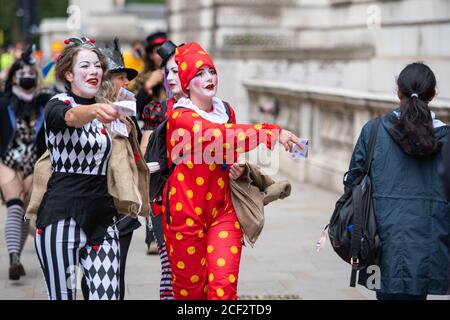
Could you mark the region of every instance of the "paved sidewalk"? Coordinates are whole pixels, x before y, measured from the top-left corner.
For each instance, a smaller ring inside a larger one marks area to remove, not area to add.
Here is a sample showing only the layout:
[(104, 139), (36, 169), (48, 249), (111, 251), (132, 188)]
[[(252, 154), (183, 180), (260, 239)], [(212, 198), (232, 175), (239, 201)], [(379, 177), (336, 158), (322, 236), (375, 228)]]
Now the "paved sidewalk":
[[(338, 195), (312, 186), (293, 183), (291, 196), (284, 200), (267, 205), (265, 227), (254, 248), (246, 247), (243, 251), (238, 291), (241, 299), (374, 299), (373, 293), (361, 287), (349, 288), (350, 267), (342, 261), (333, 251), (328, 241), (320, 253), (315, 251), (315, 244), (321, 232), (321, 228), (326, 224), (331, 214)], [(5, 208), (0, 206), (0, 299), (47, 299), (40, 268), (34, 250), (32, 238), (28, 240), (21, 259), (28, 274), (17, 282), (8, 281), (9, 260), (4, 239)], [(158, 255), (146, 256), (144, 240), (145, 236), (144, 228), (142, 227), (135, 232), (128, 256), (126, 275), (126, 299), (159, 299), (159, 282), (160, 268)], [(435, 297), (431, 299), (450, 299), (449, 296)], [(77, 295), (81, 300), (81, 291)]]

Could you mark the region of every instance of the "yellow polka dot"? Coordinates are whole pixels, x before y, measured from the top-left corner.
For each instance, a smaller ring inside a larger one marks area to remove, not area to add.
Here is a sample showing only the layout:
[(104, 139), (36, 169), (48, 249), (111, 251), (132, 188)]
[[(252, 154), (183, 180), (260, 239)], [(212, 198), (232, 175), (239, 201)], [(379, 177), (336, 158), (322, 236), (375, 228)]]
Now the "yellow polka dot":
[(181, 128), (179, 128), (178, 131), (178, 135), (180, 136), (184, 136), (185, 132), (185, 130)]
[(208, 245), (207, 247), (207, 251), (208, 253), (212, 253), (214, 251), (214, 247), (212, 245)]
[(185, 263), (182, 261), (178, 261), (177, 266), (179, 269), (184, 269), (185, 267)]
[(201, 143), (203, 143), (205, 140), (206, 139), (202, 136), (198, 138), (198, 142)]
[(196, 124), (195, 124), (192, 129), (193, 132), (195, 133), (199, 131), (200, 129), (200, 125)]
[(197, 185), (202, 186), (204, 183), (204, 179), (201, 177), (197, 177), (196, 180)]
[(202, 208), (198, 207), (195, 208), (195, 212), (197, 215), (201, 215), (202, 213)]
[(221, 133), (220, 129), (214, 129), (213, 132), (213, 136), (218, 137), (222, 134)]
[(266, 134), (268, 135), (272, 135), (272, 130), (268, 129), (267, 131), (266, 129)]
[(184, 149), (188, 151), (192, 149), (192, 147), (190, 143), (188, 143), (184, 145)]
[(188, 291), (185, 289), (181, 289), (180, 291), (180, 295), (184, 296), (184, 297), (188, 296)]
[(176, 143), (175, 139), (172, 138), (170, 141), (170, 143), (172, 147), (175, 146)]
[(198, 236), (199, 238), (203, 238), (204, 236), (204, 235), (203, 231), (199, 231)]
[(238, 248), (235, 246), (231, 246), (230, 250), (233, 254), (237, 254), (238, 252)]
[(232, 128), (233, 124), (228, 123), (224, 125), (226, 129), (227, 128)]
[(200, 262), (203, 267), (206, 263), (206, 258), (204, 258), (206, 257), (202, 258)]
[(227, 238), (229, 234), (228, 233), (227, 231), (223, 231), (219, 232), (219, 238), (223, 239)]
[(223, 297), (224, 295), (224, 290), (222, 288), (218, 288), (216, 291), (218, 297)]
[(187, 248), (187, 253), (191, 255), (195, 254), (196, 250), (195, 247), (191, 246)]
[(206, 293), (208, 292), (208, 287), (209, 286), (205, 285), (203, 290), (205, 294)]
[(187, 164), (186, 164), (189, 169), (192, 169), (194, 166), (192, 162), (193, 161), (188, 161)]
[(177, 232), (176, 235), (176, 239), (179, 240), (183, 239), (183, 235), (179, 232)]
[(162, 212), (165, 212), (166, 208), (164, 205), (161, 207)]
[(185, 71), (187, 67), (187, 63), (186, 62), (182, 62), (180, 66), (181, 70), (184, 71)]
[(217, 181), (218, 186), (222, 189), (224, 188), (225, 183), (223, 179), (221, 178), (220, 177)]
[(178, 173), (177, 178), (179, 181), (184, 181), (184, 174), (182, 173)]
[(221, 267), (223, 267), (226, 263), (226, 262), (224, 258), (221, 258), (217, 259), (217, 265)]
[(231, 283), (235, 283), (236, 279), (237, 278), (233, 275), (230, 275), (228, 278), (230, 282)]
[(214, 280), (214, 274), (212, 273), (210, 273), (208, 278), (210, 283), (211, 282)]
[(190, 227), (190, 225), (191, 227), (194, 223), (193, 219), (189, 218), (187, 218), (186, 221), (186, 225)]
[(244, 153), (245, 151), (245, 149), (241, 147), (238, 147), (236, 150), (237, 153)]
[(240, 229), (240, 225), (238, 221), (236, 221), (234, 225), (236, 229)]
[(170, 193), (171, 195), (175, 195), (176, 191), (176, 188), (172, 186), (171, 189)]
[(180, 112), (174, 112), (172, 116), (172, 119), (176, 119), (178, 117), (179, 113)]
[(177, 56), (179, 55), (179, 51), (178, 48), (176, 48), (175, 53), (176, 57)]
[(196, 113), (192, 113), (192, 115), (191, 113), (192, 117), (200, 117), (200, 115)]
[(212, 199), (212, 193), (210, 192), (209, 191), (206, 195), (206, 200), (208, 200), (208, 201)]
[(181, 202), (177, 202), (176, 206), (176, 210), (179, 211), (181, 211), (183, 207), (182, 203)]
[(203, 64), (203, 61), (201, 60), (197, 60), (195, 64), (196, 68), (200, 68)]
[(165, 234), (162, 236), (164, 237), (164, 241), (167, 242), (167, 239)]
[(229, 149), (230, 149), (231, 145), (228, 143), (224, 143), (224, 148)]
[(214, 171), (216, 169), (216, 165), (214, 162), (209, 165), (209, 169), (210, 171)]
[(253, 127), (257, 130), (258, 130), (262, 129), (262, 125), (258, 124)]
[(167, 124), (167, 130), (170, 129), (170, 125), (168, 121)]
[(218, 225), (218, 221), (214, 222), (211, 224), (212, 227)]
[(176, 281), (176, 276), (174, 273), (172, 277), (173, 283), (177, 282)]
[(215, 217), (217, 216), (218, 212), (219, 211), (215, 208), (213, 208), (212, 211), (212, 216)]
[(197, 275), (192, 275), (190, 279), (192, 283), (197, 283), (199, 280), (199, 276)]
[(198, 53), (203, 55), (207, 55), (205, 54), (207, 53), (201, 50), (199, 50)]
[(187, 189), (186, 194), (189, 199), (192, 199), (193, 197), (193, 191), (192, 190), (188, 190)]
[(169, 250), (170, 253), (172, 254), (174, 250), (172, 245), (170, 245)]
[(245, 140), (246, 136), (245, 133), (241, 132), (239, 132), (237, 138), (238, 136), (238, 140), (241, 141)]

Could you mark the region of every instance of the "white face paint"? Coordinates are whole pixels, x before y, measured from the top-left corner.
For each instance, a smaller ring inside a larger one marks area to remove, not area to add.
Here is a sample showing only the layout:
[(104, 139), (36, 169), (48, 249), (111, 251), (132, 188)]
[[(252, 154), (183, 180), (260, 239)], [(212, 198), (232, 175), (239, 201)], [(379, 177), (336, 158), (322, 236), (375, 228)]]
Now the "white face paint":
[(207, 97), (211, 98), (216, 95), (217, 89), (218, 77), (216, 71), (212, 68), (206, 66), (201, 68), (190, 82), (189, 85), (190, 95), (193, 96), (202, 98), (203, 97)]
[(174, 97), (182, 93), (181, 85), (178, 73), (178, 65), (176, 64), (174, 55), (172, 55), (172, 56), (167, 62), (165, 68), (166, 66), (167, 75), (167, 79), (169, 86), (170, 90)]
[(98, 91), (102, 80), (103, 72), (100, 61), (96, 53), (87, 49), (81, 49), (75, 58), (72, 71), (66, 75), (66, 79), (71, 83), (71, 91), (76, 95), (86, 98), (94, 98)]

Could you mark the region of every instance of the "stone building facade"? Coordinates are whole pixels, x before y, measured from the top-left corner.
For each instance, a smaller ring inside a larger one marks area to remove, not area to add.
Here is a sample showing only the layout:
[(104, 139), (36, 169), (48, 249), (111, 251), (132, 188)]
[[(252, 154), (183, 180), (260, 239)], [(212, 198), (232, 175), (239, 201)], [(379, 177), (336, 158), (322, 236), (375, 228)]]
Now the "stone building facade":
[[(416, 61), (424, 61), (433, 69), (438, 79), (439, 95), (432, 105), (440, 118), (448, 122), (450, 118), (450, 41), (450, 0), (198, 0), (167, 0), (168, 29), (174, 43), (197, 41), (213, 54), (219, 73), (219, 96), (236, 106), (239, 122), (273, 121), (311, 140), (310, 158), (305, 161), (291, 161), (282, 155), (278, 164), (281, 170), (302, 181), (308, 181), (339, 192), (342, 188), (342, 175), (347, 169), (353, 146), (363, 125), (368, 119), (397, 107), (395, 78), (406, 64)], [(266, 112), (275, 106), (279, 113)]]

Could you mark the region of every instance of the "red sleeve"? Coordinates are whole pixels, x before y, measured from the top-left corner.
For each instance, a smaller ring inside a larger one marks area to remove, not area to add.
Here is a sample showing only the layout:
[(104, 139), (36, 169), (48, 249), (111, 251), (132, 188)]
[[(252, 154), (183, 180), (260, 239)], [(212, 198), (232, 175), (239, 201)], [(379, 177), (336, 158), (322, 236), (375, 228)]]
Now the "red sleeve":
[[(191, 110), (187, 109), (175, 109), (169, 116), (168, 124), (169, 128), (167, 140), (172, 146), (172, 159), (189, 150), (190, 152), (203, 157), (211, 155), (217, 163), (218, 157), (223, 159), (224, 162), (231, 163), (235, 162), (237, 158), (237, 154), (247, 152), (257, 147), (259, 144), (264, 143), (268, 149), (272, 149), (277, 141), (280, 130), (280, 127), (274, 124), (241, 124), (229, 123), (221, 124), (210, 122)], [(235, 117), (234, 112), (230, 115), (231, 120), (235, 122)], [(185, 145), (189, 145), (188, 149)]]

